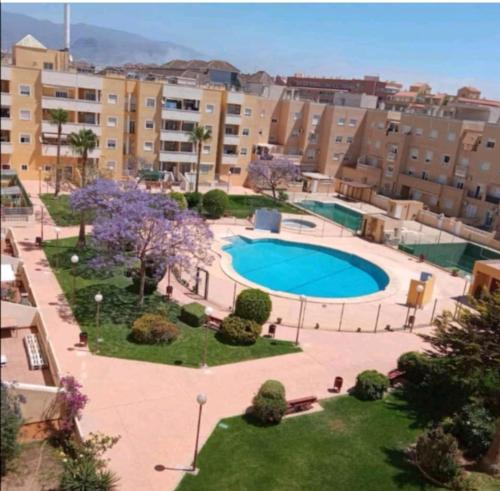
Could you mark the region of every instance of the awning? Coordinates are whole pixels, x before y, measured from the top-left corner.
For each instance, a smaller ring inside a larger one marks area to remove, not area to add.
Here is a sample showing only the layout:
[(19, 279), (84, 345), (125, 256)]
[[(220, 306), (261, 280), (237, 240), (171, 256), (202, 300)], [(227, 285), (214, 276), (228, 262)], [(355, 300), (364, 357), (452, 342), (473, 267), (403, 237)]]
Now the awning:
[(10, 282), (15, 281), (16, 277), (12, 267), (11, 264), (1, 264), (1, 282)]
[(330, 176), (319, 173), (313, 172), (303, 172), (302, 175), (304, 177), (315, 180), (326, 180), (331, 181), (332, 179)]

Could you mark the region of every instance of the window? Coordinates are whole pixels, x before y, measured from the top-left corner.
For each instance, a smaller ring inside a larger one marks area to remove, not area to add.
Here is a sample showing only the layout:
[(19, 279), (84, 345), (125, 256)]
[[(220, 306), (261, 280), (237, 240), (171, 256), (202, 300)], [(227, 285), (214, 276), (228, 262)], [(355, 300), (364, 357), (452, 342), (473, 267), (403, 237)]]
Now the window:
[(353, 141), (353, 137), (351, 136), (349, 136), (346, 138), (346, 142), (349, 144), (351, 144)]
[(241, 174), (241, 168), (239, 167), (230, 167), (229, 171), (230, 171), (232, 175), (236, 175)]
[(419, 158), (419, 152), (417, 148), (414, 148), (410, 149), (410, 155), (411, 159), (416, 160)]
[(240, 151), (240, 155), (247, 155), (247, 148), (241, 148)]
[(487, 171), (489, 170), (491, 166), (490, 162), (483, 162), (482, 164), (481, 162), (480, 169), (482, 171)]
[(451, 159), (449, 155), (443, 155), (442, 158), (442, 165), (447, 167)]
[(344, 126), (345, 122), (345, 118), (338, 118), (337, 123), (338, 126)]
[(28, 85), (19, 85), (19, 95), (26, 96), (30, 96), (31, 90), (30, 86)]
[(377, 122), (377, 128), (380, 129), (384, 129), (385, 126), (383, 122), (379, 122), (378, 124)]
[(429, 176), (428, 172), (426, 171), (422, 171), (422, 176), (421, 176), (423, 180), (428, 180)]
[(272, 118), (271, 122), (274, 123), (278, 123), (278, 118)]
[(152, 120), (145, 120), (145, 129), (154, 129), (154, 121)]
[(116, 117), (108, 117), (107, 120), (107, 126), (110, 127), (116, 127), (117, 125), (117, 121), (118, 121)]
[(460, 165), (463, 166), (468, 166), (469, 164), (469, 159), (464, 157), (462, 157), (459, 162)]
[(342, 141), (343, 137), (341, 136), (336, 136), (335, 141), (335, 143), (342, 143)]
[(60, 90), (56, 90), (55, 93), (55, 97), (58, 98), (68, 98), (68, 92), (66, 91)]
[(215, 110), (215, 106), (212, 104), (206, 104), (205, 111), (208, 113), (213, 113)]
[(342, 154), (340, 153), (334, 153), (332, 157), (332, 160), (336, 161), (340, 160)]
[(418, 136), (422, 136), (423, 134), (423, 129), (421, 128), (416, 128), (415, 131), (415, 135)]
[(19, 138), (19, 142), (22, 144), (30, 144), (31, 140), (31, 138), (30, 134), (20, 134)]
[(203, 154), (209, 154), (211, 150), (211, 146), (209, 145), (204, 145), (202, 151), (203, 149)]
[(312, 125), (318, 125), (320, 121), (320, 115), (313, 115), (312, 120)]
[(54, 65), (53, 64), (53, 63), (48, 62), (44, 62), (43, 65), (43, 69), (46, 70), (53, 70)]
[(11, 167), (10, 164), (2, 164), (1, 168), (3, 169), (1, 170), (10, 170)]
[(429, 150), (427, 150), (425, 156), (425, 162), (428, 163), (432, 162), (433, 156), (433, 152)]
[(250, 132), (249, 128), (243, 128), (242, 133), (243, 136), (249, 136)]
[(379, 149), (381, 145), (380, 141), (377, 140), (374, 145), (376, 149)]
[(49, 165), (45, 165), (44, 167), (44, 171), (46, 172), (50, 172), (52, 169), (53, 168)]
[(208, 131), (213, 132), (213, 126), (211, 125), (205, 125), (205, 129)]
[(153, 142), (151, 141), (145, 141), (144, 144), (143, 149), (144, 147), (144, 151), (153, 151)]
[(251, 108), (245, 108), (244, 111), (244, 115), (246, 116), (250, 116), (252, 115), (252, 111)]
[(438, 137), (438, 131), (436, 129), (432, 129), (429, 136), (430, 138), (435, 139)]
[(299, 133), (300, 132), (296, 129), (294, 130), (292, 130), (291, 135), (293, 137), (297, 137)]
[(298, 120), (300, 117), (300, 113), (298, 112), (294, 112), (293, 117), (294, 120)]
[(448, 141), (455, 141), (456, 137), (456, 133), (452, 132), (449, 132), (447, 137), (448, 139)]
[(108, 149), (116, 149), (117, 144), (116, 139), (107, 139), (107, 145), (106, 145)]
[(112, 160), (108, 160), (106, 163), (106, 165), (107, 169), (112, 170), (114, 170), (116, 166), (116, 161)]
[(486, 142), (486, 148), (492, 149), (495, 148), (495, 143), (497, 142), (493, 139), (488, 139)]
[(19, 113), (19, 119), (22, 120), (30, 120), (31, 118), (31, 114), (29, 110), (20, 110)]
[(209, 173), (212, 170), (213, 166), (209, 164), (200, 164), (200, 173), (205, 174)]
[(349, 119), (349, 126), (351, 127), (355, 127), (357, 123), (357, 120), (355, 119)]
[(155, 98), (148, 97), (145, 101), (145, 106), (149, 108), (154, 108), (155, 106)]
[(23, 171), (27, 171), (28, 169), (28, 165), (26, 164), (21, 164), (21, 170)]
[(313, 149), (308, 149), (306, 155), (307, 159), (311, 159), (310, 160), (315, 158), (315, 150)]
[(115, 94), (108, 94), (107, 98), (108, 104), (117, 104), (118, 100), (118, 96)]

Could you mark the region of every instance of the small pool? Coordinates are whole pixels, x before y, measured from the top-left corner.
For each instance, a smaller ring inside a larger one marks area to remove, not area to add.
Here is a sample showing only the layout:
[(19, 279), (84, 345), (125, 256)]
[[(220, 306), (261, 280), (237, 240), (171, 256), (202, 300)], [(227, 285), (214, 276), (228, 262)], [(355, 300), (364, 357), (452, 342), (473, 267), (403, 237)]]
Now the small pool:
[(286, 219), (282, 220), (282, 225), (287, 228), (298, 229), (304, 228), (309, 229), (311, 229), (316, 228), (316, 224), (312, 221), (303, 219), (289, 218), (290, 219)]
[(389, 278), (383, 270), (374, 264), (358, 256), (331, 248), (276, 239), (261, 239), (253, 240), (238, 236), (232, 239), (231, 243), (223, 248), (232, 258), (232, 267), (241, 276), (268, 289), (292, 294), (326, 298), (348, 298), (372, 294), (385, 289), (389, 282)]
[(354, 231), (357, 231), (361, 229), (363, 218), (362, 214), (355, 211), (349, 208), (342, 206), (337, 203), (325, 203), (318, 201), (310, 200), (306, 200), (298, 203), (304, 208), (320, 215), (344, 226)]

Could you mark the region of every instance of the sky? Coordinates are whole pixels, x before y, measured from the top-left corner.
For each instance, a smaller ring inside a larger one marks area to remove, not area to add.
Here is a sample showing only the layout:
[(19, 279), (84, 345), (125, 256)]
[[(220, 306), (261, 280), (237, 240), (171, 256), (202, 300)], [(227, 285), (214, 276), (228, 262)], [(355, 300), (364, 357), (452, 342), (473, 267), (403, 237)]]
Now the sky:
[[(291, 75), (295, 73), (324, 76), (360, 77), (366, 74), (379, 76), (383, 79), (400, 81), (406, 85), (412, 82), (429, 82), (435, 91), (454, 93), (459, 86), (472, 85), (482, 90), (484, 97), (500, 98), (500, 4), (149, 4), (145, 3), (97, 4), (76, 4), (71, 5), (71, 23), (82, 22), (136, 33), (152, 39), (171, 41), (197, 50), (212, 58), (225, 59), (244, 71), (265, 70), (272, 74)], [(2, 3), (4, 9), (62, 23), (62, 4), (28, 4)]]

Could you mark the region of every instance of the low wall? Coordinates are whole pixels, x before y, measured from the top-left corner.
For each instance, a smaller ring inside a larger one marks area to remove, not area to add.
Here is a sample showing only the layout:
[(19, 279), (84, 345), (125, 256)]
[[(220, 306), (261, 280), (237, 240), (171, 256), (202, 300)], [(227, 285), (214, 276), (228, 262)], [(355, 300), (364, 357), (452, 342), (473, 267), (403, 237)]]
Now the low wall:
[(58, 419), (61, 417), (61, 406), (58, 400), (58, 394), (60, 390), (56, 387), (51, 387), (39, 385), (14, 382), (2, 382), (9, 388), (9, 392), (19, 401), (19, 405), (24, 424), (28, 424)]
[(2, 317), (9, 317), (15, 320), (19, 327), (28, 327), (36, 325), (38, 317), (37, 309), (34, 307), (24, 305), (6, 301), (2, 301), (0, 306), (2, 313)]

